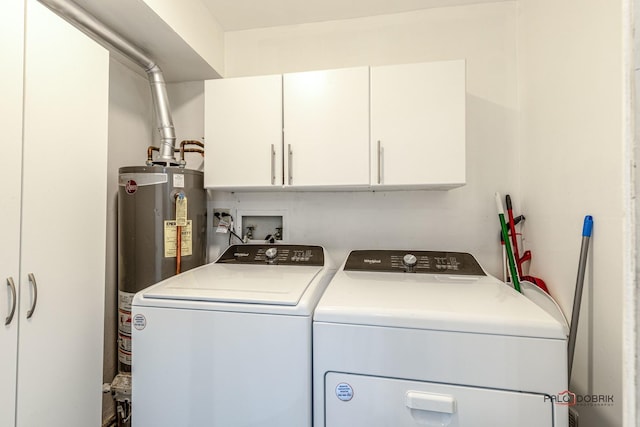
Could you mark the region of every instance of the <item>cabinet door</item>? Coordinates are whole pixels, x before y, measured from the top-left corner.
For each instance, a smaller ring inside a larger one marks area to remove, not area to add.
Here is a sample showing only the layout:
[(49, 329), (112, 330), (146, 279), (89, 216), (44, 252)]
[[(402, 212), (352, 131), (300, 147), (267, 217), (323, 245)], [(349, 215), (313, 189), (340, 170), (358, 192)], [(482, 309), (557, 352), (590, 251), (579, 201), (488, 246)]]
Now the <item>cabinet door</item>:
[[(2, 56), (0, 64), (0, 124), (3, 134), (2, 148), (4, 161), (0, 171), (0, 180), (3, 188), (0, 203), (0, 223), (3, 227), (0, 251), (0, 427), (15, 427), (15, 398), (18, 312), (16, 308), (10, 323), (6, 324), (12, 310), (17, 304), (18, 293), (20, 240), (20, 213), (22, 146), (23, 53), (24, 41), (24, 3), (20, 1), (1, 1), (0, 6), (0, 14), (4, 21), (0, 28), (0, 49)], [(16, 297), (9, 285), (10, 280), (15, 282)]]
[(349, 187), (368, 186), (369, 179), (369, 67), (358, 67), (345, 69), (285, 74), (283, 78), (284, 107), (285, 184), (296, 187), (327, 187), (338, 186)]
[(402, 188), (420, 187), (425, 188), (448, 188), (463, 185), (465, 180), (465, 62), (461, 60), (427, 63), (371, 67), (371, 181), (373, 187), (379, 186)]
[(205, 82), (205, 139), (207, 146), (204, 177), (206, 188), (228, 188), (241, 189), (279, 187), (283, 185), (282, 158), (282, 76), (278, 75), (211, 80)]
[[(17, 426), (84, 427), (101, 425), (104, 290), (105, 270), (106, 188), (109, 56), (107, 51), (34, 0), (28, 0), (25, 65), (23, 198), (21, 264), (21, 304), (17, 401)], [(33, 274), (37, 282), (37, 304), (34, 284), (28, 280), (28, 274)], [(32, 309), (32, 318), (26, 319), (26, 313)]]

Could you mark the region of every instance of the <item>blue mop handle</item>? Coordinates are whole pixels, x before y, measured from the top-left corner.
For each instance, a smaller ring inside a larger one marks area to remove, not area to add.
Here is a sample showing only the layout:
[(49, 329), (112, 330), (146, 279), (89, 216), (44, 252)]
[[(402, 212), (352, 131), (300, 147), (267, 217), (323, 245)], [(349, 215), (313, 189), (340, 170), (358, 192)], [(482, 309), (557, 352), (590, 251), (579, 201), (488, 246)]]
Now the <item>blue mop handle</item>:
[(582, 236), (585, 237), (591, 237), (592, 233), (593, 225), (593, 218), (591, 215), (587, 215), (584, 220)]
[(587, 215), (584, 220), (582, 236), (582, 243), (578, 267), (578, 271), (572, 313), (568, 346), (568, 379), (570, 382), (572, 369), (577, 332), (582, 295), (590, 237), (591, 237), (593, 226), (593, 216)]

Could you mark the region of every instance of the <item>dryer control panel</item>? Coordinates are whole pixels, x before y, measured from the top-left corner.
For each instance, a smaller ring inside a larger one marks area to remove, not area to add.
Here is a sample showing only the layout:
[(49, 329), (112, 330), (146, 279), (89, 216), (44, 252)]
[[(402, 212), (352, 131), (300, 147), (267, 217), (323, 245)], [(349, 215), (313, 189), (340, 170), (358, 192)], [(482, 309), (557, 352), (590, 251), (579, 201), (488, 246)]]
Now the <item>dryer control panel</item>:
[(425, 251), (405, 250), (356, 250), (351, 252), (345, 264), (344, 271), (392, 272), (403, 273), (401, 272), (455, 275), (470, 275), (485, 276), (485, 273), (479, 264), (471, 254), (458, 252)]
[(262, 265), (266, 264), (289, 265), (324, 266), (324, 252), (323, 248), (319, 246), (299, 245), (269, 245), (249, 244), (245, 245), (231, 245), (215, 263), (238, 264), (258, 264)]

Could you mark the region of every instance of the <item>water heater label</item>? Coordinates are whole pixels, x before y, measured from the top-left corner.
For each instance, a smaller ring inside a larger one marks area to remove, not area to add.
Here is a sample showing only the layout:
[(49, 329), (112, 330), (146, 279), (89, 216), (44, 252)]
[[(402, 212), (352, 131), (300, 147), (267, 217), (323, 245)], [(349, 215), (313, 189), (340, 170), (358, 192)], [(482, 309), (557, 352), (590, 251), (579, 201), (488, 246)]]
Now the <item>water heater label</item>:
[[(164, 221), (164, 257), (169, 258), (176, 257), (177, 239), (177, 226), (175, 220)], [(188, 220), (186, 226), (181, 227), (181, 256), (187, 256), (192, 255), (192, 220)]]
[(187, 225), (187, 197), (182, 194), (176, 199), (176, 225), (183, 227)]
[[(130, 350), (129, 353), (119, 346), (118, 357), (119, 362), (123, 363), (122, 364), (131, 366), (132, 364), (132, 358)], [(129, 340), (130, 342), (130, 337)]]
[(118, 302), (118, 354), (120, 362), (126, 365), (131, 365), (131, 327), (132, 319), (131, 317), (132, 301), (135, 294), (123, 291), (119, 291)]
[(341, 383), (336, 386), (335, 393), (336, 391), (336, 396), (342, 401), (350, 401), (353, 397), (353, 390), (351, 386), (349, 384), (345, 383)]
[(133, 298), (135, 294), (121, 291), (119, 291), (119, 302), (118, 306), (119, 318), (119, 323), (118, 328), (120, 333), (130, 335), (131, 333), (131, 306)]
[(122, 291), (119, 291), (119, 302), (118, 306), (120, 310), (122, 310), (126, 311), (130, 313), (131, 311), (132, 303), (135, 293), (126, 292)]
[(118, 334), (118, 360), (123, 364), (128, 365), (132, 365), (131, 348), (131, 336), (126, 335), (122, 334)]
[(184, 188), (185, 184), (184, 174), (174, 174), (173, 177), (173, 187), (176, 188)]

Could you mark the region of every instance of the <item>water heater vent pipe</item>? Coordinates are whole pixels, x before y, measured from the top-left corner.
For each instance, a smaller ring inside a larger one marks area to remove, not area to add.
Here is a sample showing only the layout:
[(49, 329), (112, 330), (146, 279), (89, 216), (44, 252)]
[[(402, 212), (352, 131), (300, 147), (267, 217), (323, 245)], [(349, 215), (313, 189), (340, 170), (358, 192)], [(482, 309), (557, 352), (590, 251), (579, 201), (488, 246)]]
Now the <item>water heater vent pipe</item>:
[(161, 137), (161, 142), (158, 156), (155, 162), (168, 165), (178, 165), (174, 156), (174, 149), (176, 138), (163, 73), (158, 65), (137, 47), (109, 28), (75, 3), (68, 0), (38, 0), (44, 5), (101, 44), (106, 44), (110, 49), (114, 49), (137, 64), (144, 69), (148, 76), (151, 88), (152, 96)]

